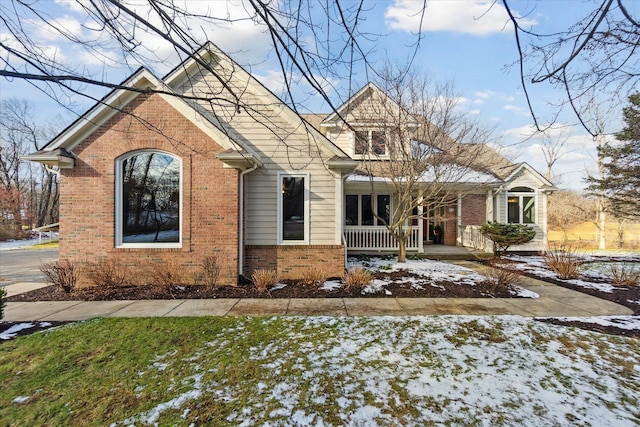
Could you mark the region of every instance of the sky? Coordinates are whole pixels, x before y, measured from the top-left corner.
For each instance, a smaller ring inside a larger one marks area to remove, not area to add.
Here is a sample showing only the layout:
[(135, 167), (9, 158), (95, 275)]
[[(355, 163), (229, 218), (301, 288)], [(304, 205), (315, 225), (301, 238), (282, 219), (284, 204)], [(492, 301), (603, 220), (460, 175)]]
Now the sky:
[[(367, 2), (362, 28), (376, 37), (361, 40), (370, 62), (376, 66), (388, 61), (405, 64), (414, 52), (417, 31), (421, 28), (423, 37), (411, 66), (430, 75), (434, 81), (451, 83), (458, 98), (458, 105), (470, 117), (492, 131), (489, 143), (500, 147), (501, 152), (514, 162), (526, 162), (545, 175), (547, 169), (541, 145), (564, 141), (559, 159), (552, 169), (552, 180), (558, 187), (581, 190), (587, 175), (595, 173), (595, 142), (571, 114), (561, 114), (546, 138), (533, 134), (533, 123), (520, 82), (514, 33), (502, 4), (498, 2), (469, 0), (428, 0), (422, 28), (418, 11), (423, 1), (409, 0)], [(138, 34), (143, 46), (160, 59), (156, 62), (141, 64), (139, 59), (130, 58), (126, 67), (111, 43), (104, 44), (92, 54), (79, 50), (64, 38), (25, 20), (27, 35), (45, 47), (44, 52), (76, 69), (82, 69), (118, 84), (140, 65), (146, 65), (160, 78), (180, 61), (162, 42), (148, 35)], [(200, 38), (211, 40), (277, 94), (283, 88), (278, 66), (270, 49), (271, 41), (259, 23), (246, 19), (213, 27), (195, 22), (193, 26)], [(521, 24), (537, 32), (549, 33), (566, 28), (588, 13), (593, 4), (580, 0), (513, 1), (512, 6), (522, 17)], [(75, 119), (74, 115), (85, 111), (94, 103), (76, 95), (63, 101), (63, 106), (53, 102), (26, 82), (0, 78), (0, 99), (25, 98), (34, 103), (39, 117), (48, 118), (61, 114), (65, 126)], [(74, 0), (44, 0), (40, 4), (47, 14), (80, 38), (103, 40), (105, 33), (89, 24), (79, 4)], [(247, 16), (242, 1), (175, 0), (195, 12), (235, 18)], [(530, 87), (532, 102), (543, 123), (553, 115), (550, 105), (561, 96), (555, 88), (543, 85)], [(364, 85), (372, 76), (361, 69), (354, 72), (351, 89), (338, 79), (327, 81), (331, 98), (338, 106), (346, 95)], [(302, 110), (329, 113), (330, 107), (317, 96), (307, 97), (308, 87), (301, 85), (296, 89)], [(621, 111), (609, 111), (610, 133), (619, 130)], [(0, 26), (0, 40), (10, 42), (5, 27)], [(106, 89), (84, 88), (101, 97)], [(308, 33), (301, 38), (310, 45), (314, 42)], [(289, 7), (292, 2), (282, 0)]]

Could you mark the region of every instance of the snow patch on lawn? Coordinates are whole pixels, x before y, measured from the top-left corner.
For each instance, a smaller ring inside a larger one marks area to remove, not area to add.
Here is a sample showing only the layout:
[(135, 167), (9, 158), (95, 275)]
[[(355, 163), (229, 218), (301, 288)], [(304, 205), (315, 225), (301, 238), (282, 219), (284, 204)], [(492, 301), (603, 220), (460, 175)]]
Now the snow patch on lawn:
[[(168, 409), (179, 410), (187, 420), (200, 399), (238, 403), (225, 422), (243, 426), (261, 425), (300, 426), (348, 425), (355, 426), (403, 425), (461, 425), (471, 420), (478, 425), (560, 426), (583, 425), (637, 426), (637, 389), (640, 378), (639, 350), (632, 338), (608, 339), (597, 333), (560, 327), (517, 316), (492, 317), (472, 316), (396, 317), (382, 316), (369, 318), (289, 317), (261, 320), (266, 323), (276, 321), (280, 330), (291, 331), (287, 334), (278, 334), (247, 350), (244, 356), (255, 364), (255, 378), (246, 378), (242, 383), (204, 382), (199, 375), (188, 390), (144, 413), (127, 419), (124, 424), (163, 425), (162, 413)], [(231, 345), (226, 334), (196, 350), (198, 366), (215, 366), (216, 356), (207, 353)], [(638, 326), (632, 317), (594, 318), (593, 320)], [(247, 333), (236, 327), (233, 331), (234, 340), (242, 340)], [(625, 366), (626, 374), (620, 375), (623, 360), (637, 361)]]
[(34, 323), (19, 323), (13, 325), (6, 330), (0, 333), (0, 340), (8, 340), (14, 338), (19, 332), (23, 330), (28, 329), (35, 327)]

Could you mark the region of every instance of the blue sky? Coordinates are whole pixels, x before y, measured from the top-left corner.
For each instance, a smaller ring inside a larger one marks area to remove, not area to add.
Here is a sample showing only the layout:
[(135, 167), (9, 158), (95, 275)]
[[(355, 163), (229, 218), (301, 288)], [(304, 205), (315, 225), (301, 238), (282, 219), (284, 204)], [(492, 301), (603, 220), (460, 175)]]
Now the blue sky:
[[(517, 67), (512, 65), (517, 58), (515, 39), (504, 9), (500, 3), (469, 0), (429, 0), (422, 28), (423, 38), (414, 64), (422, 70), (430, 73), (435, 81), (453, 83), (462, 109), (485, 126), (494, 129), (491, 143), (502, 146), (502, 152), (514, 161), (526, 161), (544, 174), (546, 168), (540, 147), (541, 137), (530, 138), (533, 123), (527, 108)], [(385, 59), (404, 64), (411, 53), (419, 23), (415, 13), (423, 1), (409, 0), (367, 3), (365, 28), (381, 35), (371, 42), (362, 42), (370, 51), (369, 60), (381, 64)], [(270, 41), (260, 26), (250, 20), (203, 30), (203, 34), (252, 72), (264, 83), (277, 93), (280, 80), (276, 64), (269, 56)], [(560, 115), (558, 127), (549, 133), (550, 142), (560, 138), (565, 141), (561, 158), (554, 167), (554, 181), (559, 187), (581, 189), (587, 171), (594, 172), (595, 145), (590, 135), (575, 125), (576, 119), (569, 115)], [(580, 0), (511, 1), (512, 6), (524, 16), (523, 21), (537, 32), (547, 33), (566, 28), (588, 12), (594, 4)], [(119, 82), (139, 65), (134, 60), (128, 68), (113, 66), (79, 51), (61, 38), (34, 25), (30, 30), (33, 37), (65, 61), (103, 75), (111, 82)], [(61, 113), (71, 123), (73, 116), (24, 82), (0, 79), (0, 98), (28, 98), (35, 104), (40, 116), (49, 118)], [(43, 5), (52, 16), (64, 23), (71, 31), (90, 37), (76, 2), (69, 0), (44, 1)], [(243, 17), (244, 9), (240, 2), (189, 0), (186, 7), (195, 11), (208, 11), (221, 16)], [(175, 66), (178, 61), (162, 43), (147, 35), (143, 35), (144, 43), (164, 60), (159, 64), (147, 64), (159, 77)], [(559, 94), (548, 86), (532, 87), (533, 106), (543, 119), (551, 113), (546, 104), (559, 98)], [(80, 114), (93, 103), (76, 96), (66, 104)], [(331, 94), (337, 105), (343, 100), (345, 92), (344, 82), (334, 81), (336, 88)], [(306, 100), (308, 109), (320, 112), (329, 112), (318, 98)], [(361, 71), (354, 75), (354, 91), (366, 83), (367, 75)], [(610, 131), (618, 131), (620, 112), (613, 111)], [(113, 58), (115, 63), (119, 62), (116, 55), (107, 49), (103, 51), (105, 58)], [(4, 28), (0, 27), (0, 37), (5, 37)], [(101, 89), (93, 92), (98, 96), (105, 92)]]

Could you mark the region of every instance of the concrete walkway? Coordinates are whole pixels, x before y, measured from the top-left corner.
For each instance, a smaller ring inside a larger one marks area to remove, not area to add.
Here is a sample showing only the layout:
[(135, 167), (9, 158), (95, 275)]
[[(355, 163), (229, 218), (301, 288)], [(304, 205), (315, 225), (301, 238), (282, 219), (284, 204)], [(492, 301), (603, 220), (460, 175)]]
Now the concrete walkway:
[[(502, 299), (478, 298), (329, 298), (307, 299), (276, 299), (136, 300), (88, 302), (76, 301), (8, 302), (5, 310), (3, 321), (73, 321), (99, 317), (153, 317), (186, 316), (274, 316), (287, 315), (310, 316), (366, 316), (389, 315), (395, 316), (416, 315), (509, 315), (553, 317), (568, 316), (632, 315), (632, 310), (614, 303), (534, 279), (523, 278), (523, 287), (540, 295), (537, 299), (524, 298)], [(17, 283), (6, 287), (9, 295), (24, 292), (47, 284)]]

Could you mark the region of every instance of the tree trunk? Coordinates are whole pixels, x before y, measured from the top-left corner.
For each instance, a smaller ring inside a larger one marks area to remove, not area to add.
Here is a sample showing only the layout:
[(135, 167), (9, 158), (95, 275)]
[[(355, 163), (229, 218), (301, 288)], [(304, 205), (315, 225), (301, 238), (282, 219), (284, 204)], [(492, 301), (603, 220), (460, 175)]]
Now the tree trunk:
[[(597, 214), (598, 216), (598, 223), (597, 230), (599, 231), (598, 238), (598, 243), (599, 249), (606, 249), (606, 227), (605, 204), (606, 193), (602, 190), (598, 198), (598, 202), (597, 206), (598, 210)], [(598, 157), (597, 161), (598, 165), (599, 179), (604, 179), (604, 157), (602, 153), (602, 149), (605, 143), (604, 136), (599, 133), (596, 138), (598, 149)]]
[(404, 239), (399, 239), (398, 242), (398, 263), (402, 263), (406, 262), (406, 240)]

